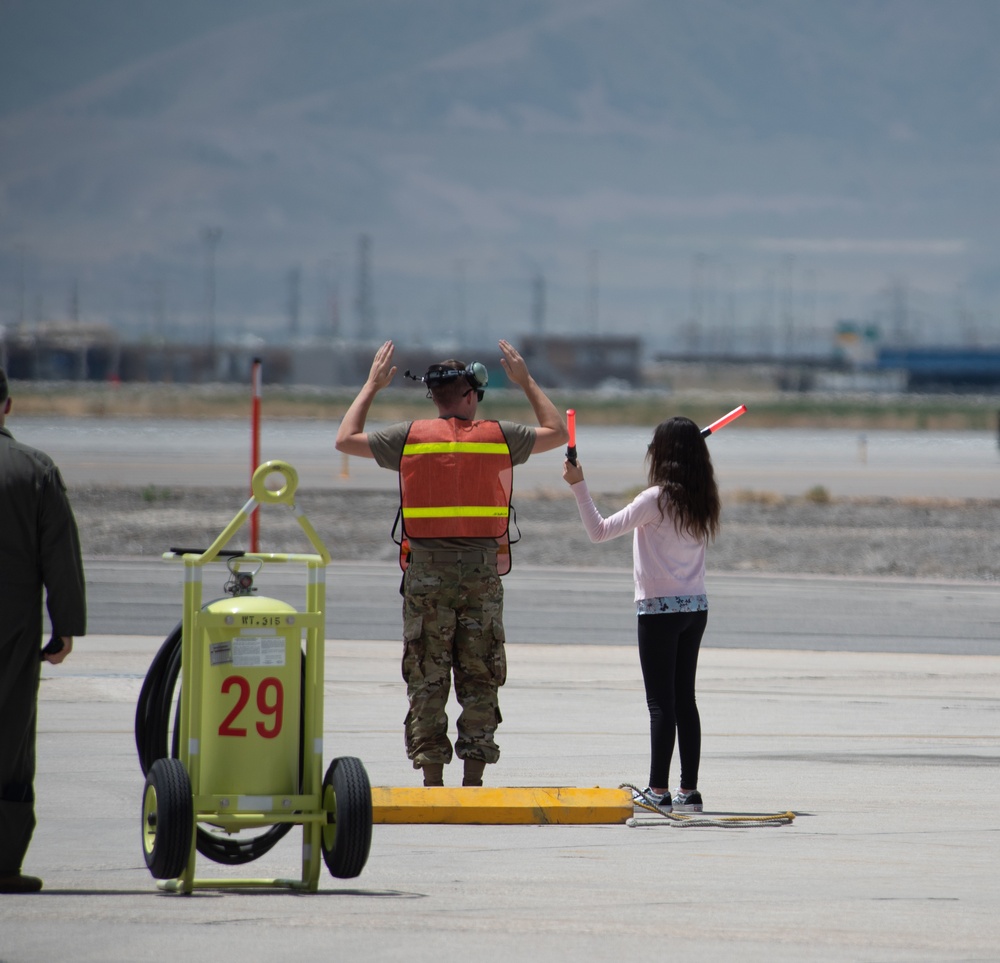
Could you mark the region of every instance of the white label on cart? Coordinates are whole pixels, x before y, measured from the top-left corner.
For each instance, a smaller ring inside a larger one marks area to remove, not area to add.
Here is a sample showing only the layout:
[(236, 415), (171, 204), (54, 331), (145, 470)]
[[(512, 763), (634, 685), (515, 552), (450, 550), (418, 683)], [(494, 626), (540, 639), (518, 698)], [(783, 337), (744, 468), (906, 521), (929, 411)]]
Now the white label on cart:
[(233, 653), (232, 662), (235, 667), (253, 667), (266, 666), (271, 667), (284, 666), (286, 662), (286, 643), (283, 637), (265, 636), (242, 636), (233, 639)]
[(233, 660), (231, 641), (223, 641), (225, 642), (211, 643), (209, 647), (210, 665), (217, 665), (231, 663)]

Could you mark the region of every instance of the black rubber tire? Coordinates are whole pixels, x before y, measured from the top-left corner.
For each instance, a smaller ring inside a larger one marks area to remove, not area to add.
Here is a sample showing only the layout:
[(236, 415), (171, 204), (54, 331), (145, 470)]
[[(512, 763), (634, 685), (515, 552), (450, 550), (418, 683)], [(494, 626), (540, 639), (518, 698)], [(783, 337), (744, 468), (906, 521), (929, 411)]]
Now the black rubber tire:
[(190, 780), (186, 769), (180, 759), (162, 758), (155, 761), (149, 769), (144, 787), (142, 817), (142, 844), (146, 864), (155, 879), (173, 879), (182, 875), (187, 865), (191, 847), (193, 828), (193, 799)]
[(361, 760), (355, 757), (338, 757), (331, 762), (324, 779), (322, 801), (327, 814), (327, 822), (322, 831), (321, 843), (324, 860), (331, 875), (338, 878), (351, 878), (359, 876), (367, 861), (371, 846), (373, 814), (370, 781)]

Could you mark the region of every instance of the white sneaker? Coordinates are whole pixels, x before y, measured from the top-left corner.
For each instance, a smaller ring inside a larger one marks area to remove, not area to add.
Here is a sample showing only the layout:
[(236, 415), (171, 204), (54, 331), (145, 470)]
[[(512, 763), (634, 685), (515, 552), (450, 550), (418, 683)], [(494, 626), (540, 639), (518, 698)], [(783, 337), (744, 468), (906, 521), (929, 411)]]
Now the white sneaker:
[(656, 793), (648, 787), (642, 791), (633, 790), (633, 802), (643, 805), (654, 806), (662, 812), (667, 813), (671, 812), (672, 805), (669, 791), (662, 794)]
[(699, 790), (692, 790), (686, 793), (679, 789), (676, 791), (672, 801), (672, 809), (681, 812), (703, 812), (703, 800)]

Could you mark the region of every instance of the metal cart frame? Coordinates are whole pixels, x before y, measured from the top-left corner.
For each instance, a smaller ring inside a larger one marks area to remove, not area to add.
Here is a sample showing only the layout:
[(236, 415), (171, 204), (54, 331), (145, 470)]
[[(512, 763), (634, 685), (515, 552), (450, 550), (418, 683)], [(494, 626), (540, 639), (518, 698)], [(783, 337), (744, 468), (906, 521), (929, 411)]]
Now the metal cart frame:
[[(180, 549), (163, 557), (184, 562), (184, 580), (181, 652), (182, 680), (179, 699), (177, 758), (156, 760), (147, 774), (143, 800), (143, 846), (147, 864), (162, 889), (189, 894), (196, 888), (259, 887), (317, 891), (322, 856), (335, 876), (358, 876), (369, 854), (372, 817), (370, 786), (361, 761), (348, 756), (335, 760), (322, 778), (325, 640), (325, 573), (331, 558), (319, 535), (293, 500), (299, 477), (288, 462), (269, 461), (254, 471), (251, 498), (209, 547), (201, 553)], [(297, 878), (196, 878), (197, 824), (205, 824), (228, 834), (283, 824), (302, 826), (301, 875)], [(306, 606), (302, 612), (279, 600), (238, 593), (203, 607), (202, 586), (204, 569), (225, 556), (236, 578), (245, 564), (294, 563), (307, 569)], [(261, 504), (283, 504), (291, 509), (316, 554), (223, 553), (227, 544)], [(266, 488), (265, 481), (277, 473), (285, 482), (278, 490)], [(298, 756), (290, 759), (289, 746), (297, 746)], [(297, 732), (289, 716), (301, 720)]]

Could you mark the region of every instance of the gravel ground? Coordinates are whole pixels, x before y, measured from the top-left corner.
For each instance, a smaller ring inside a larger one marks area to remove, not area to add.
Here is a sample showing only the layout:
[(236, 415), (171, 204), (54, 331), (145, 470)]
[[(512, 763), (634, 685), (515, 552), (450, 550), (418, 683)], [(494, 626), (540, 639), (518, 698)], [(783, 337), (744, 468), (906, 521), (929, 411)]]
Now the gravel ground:
[[(806, 498), (724, 496), (722, 532), (709, 551), (709, 571), (790, 573), (996, 580), (1000, 575), (1000, 500), (964, 501), (857, 499), (810, 500)], [(248, 500), (246, 489), (162, 489), (148, 488), (76, 488), (71, 494), (86, 557), (158, 556), (171, 547), (206, 548)], [(631, 538), (595, 545), (588, 542), (569, 491), (557, 492), (514, 499), (522, 540), (514, 547), (514, 564), (631, 567)], [(397, 509), (396, 493), (316, 491), (298, 494), (298, 504), (321, 535), (335, 560), (395, 560), (397, 550), (388, 537)], [(310, 550), (303, 534), (290, 512), (282, 506), (261, 506), (260, 550), (287, 552)], [(626, 503), (626, 495), (597, 495), (596, 502), (606, 516)], [(239, 532), (229, 547), (248, 548), (248, 528)]]

